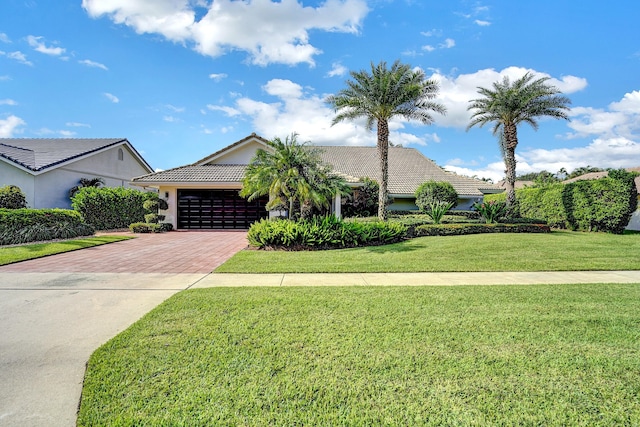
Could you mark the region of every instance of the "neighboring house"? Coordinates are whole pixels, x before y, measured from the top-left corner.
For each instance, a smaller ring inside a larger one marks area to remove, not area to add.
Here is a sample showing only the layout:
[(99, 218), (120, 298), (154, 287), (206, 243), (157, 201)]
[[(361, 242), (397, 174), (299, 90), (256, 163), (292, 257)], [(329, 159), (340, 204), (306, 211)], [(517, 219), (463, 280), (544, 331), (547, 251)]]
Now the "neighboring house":
[[(253, 134), (192, 164), (135, 178), (131, 184), (159, 189), (159, 195), (167, 200), (170, 209), (164, 212), (166, 222), (171, 222), (176, 229), (246, 229), (255, 221), (268, 216), (265, 207), (267, 198), (249, 202), (239, 196), (245, 169), (259, 148), (268, 149), (267, 140)], [(419, 184), (431, 179), (451, 182), (460, 197), (459, 209), (468, 209), (472, 203), (483, 198), (484, 194), (502, 192), (496, 185), (446, 172), (414, 148), (389, 147), (389, 190), (395, 201), (389, 209), (402, 210), (416, 210), (414, 193)], [(364, 177), (377, 179), (379, 166), (376, 147), (321, 146), (323, 160), (328, 164), (353, 187), (360, 185), (359, 178)], [(338, 195), (332, 206), (334, 212), (340, 216), (340, 198)]]
[(107, 187), (129, 187), (131, 178), (154, 171), (127, 139), (118, 138), (106, 139), (48, 139), (0, 138), (0, 186), (16, 185), (25, 193), (28, 205), (32, 208), (71, 208), (69, 190), (78, 184), (81, 178), (102, 178)]

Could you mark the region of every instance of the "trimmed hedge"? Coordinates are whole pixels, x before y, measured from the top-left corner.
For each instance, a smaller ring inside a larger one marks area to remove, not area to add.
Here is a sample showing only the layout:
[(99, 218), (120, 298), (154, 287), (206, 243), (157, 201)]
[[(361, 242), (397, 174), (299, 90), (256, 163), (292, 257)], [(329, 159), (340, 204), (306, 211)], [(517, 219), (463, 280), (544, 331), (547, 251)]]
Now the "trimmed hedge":
[(151, 223), (137, 222), (129, 225), (129, 230), (134, 233), (160, 233), (170, 231), (173, 229), (173, 225), (170, 223)]
[[(560, 183), (534, 187), (523, 188), (516, 191), (521, 216), (532, 218), (543, 218), (551, 227), (570, 229), (576, 231), (601, 231), (622, 234), (637, 206), (637, 191), (634, 180), (635, 174), (620, 170), (611, 170), (608, 177), (595, 180), (588, 180), (578, 181), (566, 184)], [(485, 196), (485, 200), (505, 200), (505, 194)]]
[(72, 199), (72, 205), (74, 209), (81, 213), (86, 222), (99, 230), (126, 229), (131, 223), (143, 222), (147, 213), (143, 206), (144, 202), (150, 198), (157, 197), (155, 193), (146, 192), (122, 187), (105, 187), (101, 188), (89, 187), (83, 187)]
[(415, 230), (415, 237), (432, 236), (441, 236), (462, 235), (488, 233), (546, 233), (550, 232), (550, 226), (542, 224), (501, 224), (492, 223), (488, 224), (431, 224), (418, 226)]
[(255, 223), (250, 227), (247, 237), (251, 246), (262, 248), (293, 250), (312, 250), (342, 248), (365, 246), (384, 245), (402, 240), (406, 234), (406, 227), (402, 224), (391, 222), (370, 222), (342, 221), (333, 216), (327, 216), (295, 221), (284, 219), (270, 220), (264, 219)]
[(449, 182), (443, 181), (437, 181), (431, 180), (421, 184), (415, 191), (416, 202), (415, 203), (422, 212), (428, 211), (432, 205), (442, 202), (451, 203), (453, 209), (458, 204), (458, 195), (455, 189)]
[(18, 244), (58, 239), (67, 239), (82, 236), (89, 236), (94, 234), (94, 228), (84, 223), (80, 214), (76, 211), (61, 209), (24, 209), (0, 209), (0, 245)]

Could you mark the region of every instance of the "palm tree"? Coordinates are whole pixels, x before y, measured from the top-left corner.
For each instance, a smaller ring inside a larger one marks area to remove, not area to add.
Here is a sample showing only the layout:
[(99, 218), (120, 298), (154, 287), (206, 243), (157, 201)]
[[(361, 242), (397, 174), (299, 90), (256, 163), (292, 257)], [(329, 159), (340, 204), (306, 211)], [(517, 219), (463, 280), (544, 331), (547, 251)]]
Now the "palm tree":
[(349, 73), (353, 80), (346, 81), (347, 88), (340, 91), (335, 95), (329, 96), (326, 100), (334, 109), (337, 114), (333, 120), (332, 125), (347, 119), (352, 120), (365, 117), (367, 130), (372, 130), (375, 121), (377, 128), (377, 147), (380, 165), (378, 204), (378, 218), (385, 221), (388, 192), (388, 169), (389, 121), (393, 118), (399, 116), (409, 120), (417, 120), (425, 124), (432, 124), (434, 120), (429, 112), (445, 114), (446, 110), (444, 106), (431, 100), (437, 96), (439, 89), (438, 83), (432, 80), (425, 80), (424, 72), (418, 69), (414, 70), (410, 65), (395, 61), (389, 70), (385, 61), (381, 61), (378, 65), (371, 64), (371, 71), (363, 70)]
[(98, 176), (94, 178), (82, 178), (79, 180), (79, 184), (73, 187), (69, 191), (69, 197), (72, 198), (80, 189), (90, 187), (95, 187), (97, 188), (105, 184), (104, 180)]
[(297, 135), (294, 133), (283, 141), (279, 138), (275, 138), (267, 143), (273, 150), (258, 149), (246, 171), (240, 195), (250, 201), (265, 195), (270, 195), (266, 208), (270, 210), (285, 206), (289, 208), (289, 218), (299, 216), (294, 213), (297, 205), (300, 209), (299, 215), (303, 216), (304, 207), (317, 208), (328, 208), (334, 195), (338, 193), (345, 194), (350, 191), (344, 180), (333, 174), (328, 166), (321, 163), (317, 149), (311, 148), (307, 142), (301, 144), (297, 142)]
[(523, 122), (527, 123), (537, 130), (538, 126), (537, 118), (546, 116), (558, 119), (569, 119), (566, 111), (571, 101), (566, 97), (555, 87), (547, 83), (548, 77), (535, 79), (533, 74), (528, 72), (522, 77), (512, 82), (506, 77), (501, 81), (493, 82), (493, 89), (479, 87), (478, 92), (482, 97), (471, 101), (468, 110), (475, 110), (471, 117), (467, 130), (476, 125), (483, 126), (488, 123), (493, 123), (493, 134), (498, 136), (500, 148), (504, 159), (506, 170), (507, 204), (512, 210), (515, 206), (516, 200), (514, 186), (516, 178), (516, 167), (515, 150), (518, 143), (517, 126)]

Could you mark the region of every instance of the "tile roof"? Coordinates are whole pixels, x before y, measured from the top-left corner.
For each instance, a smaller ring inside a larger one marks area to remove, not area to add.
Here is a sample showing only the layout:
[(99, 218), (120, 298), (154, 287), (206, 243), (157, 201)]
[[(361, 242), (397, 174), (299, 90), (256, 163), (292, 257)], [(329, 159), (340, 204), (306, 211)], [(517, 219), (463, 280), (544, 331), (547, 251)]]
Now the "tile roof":
[[(66, 162), (112, 146), (124, 143), (128, 144), (135, 153), (135, 150), (125, 138), (105, 138), (83, 139), (61, 138), (52, 139), (48, 138), (0, 138), (0, 156), (29, 170), (39, 172)], [(153, 169), (137, 154), (141, 161), (151, 170)]]
[[(497, 192), (501, 190), (496, 185), (479, 180), (454, 174), (444, 170), (417, 150), (412, 148), (394, 147), (389, 147), (389, 174), (388, 189), (391, 194), (414, 194), (418, 186), (428, 180), (446, 181), (451, 183), (460, 196), (481, 196), (484, 192)], [(321, 158), (339, 173), (355, 177), (366, 177), (377, 179), (379, 167), (377, 147), (337, 146), (317, 146), (322, 150)]]
[(178, 182), (182, 183), (213, 182), (238, 182), (242, 181), (247, 165), (227, 164), (211, 164), (202, 166), (193, 165), (189, 165), (150, 174), (134, 178), (133, 182), (157, 183)]
[[(458, 175), (445, 171), (415, 149), (398, 147), (389, 147), (389, 192), (394, 195), (413, 195), (418, 186), (428, 180), (449, 181), (461, 196), (480, 196), (485, 192), (498, 192), (502, 190), (495, 185), (478, 180)], [(377, 179), (379, 165), (376, 147), (330, 146), (313, 146), (319, 148), (321, 159), (332, 167), (334, 171), (348, 182), (355, 183), (362, 177)], [(139, 177), (133, 179), (133, 183), (196, 183), (241, 182), (247, 165), (213, 164), (198, 165), (192, 164)], [(237, 143), (226, 148), (234, 147)]]

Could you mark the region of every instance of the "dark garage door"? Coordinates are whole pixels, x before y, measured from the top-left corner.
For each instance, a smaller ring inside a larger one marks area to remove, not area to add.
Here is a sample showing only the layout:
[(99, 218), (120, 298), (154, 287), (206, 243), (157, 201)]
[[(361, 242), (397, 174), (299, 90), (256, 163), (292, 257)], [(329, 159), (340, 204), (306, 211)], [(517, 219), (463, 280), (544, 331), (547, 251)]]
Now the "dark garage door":
[(178, 229), (248, 229), (252, 223), (262, 218), (266, 218), (268, 214), (265, 208), (268, 199), (264, 198), (250, 202), (238, 195), (238, 190), (185, 190), (178, 190)]

